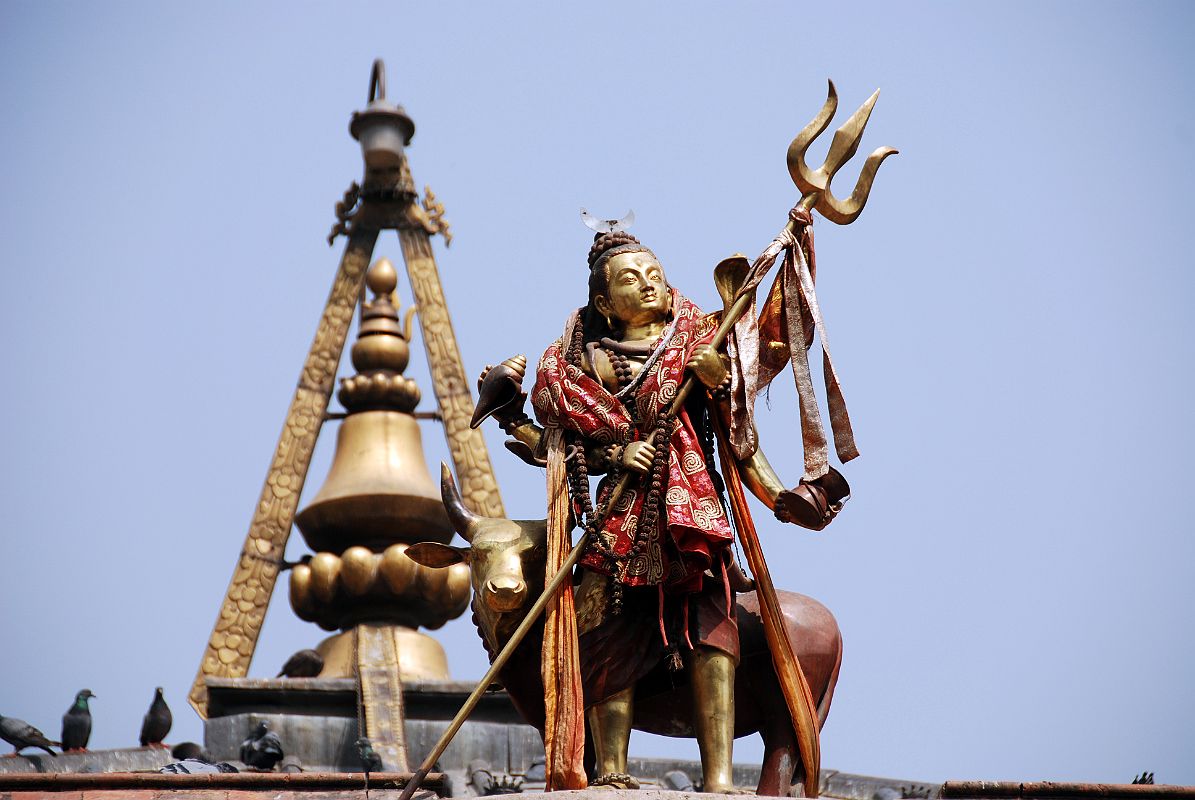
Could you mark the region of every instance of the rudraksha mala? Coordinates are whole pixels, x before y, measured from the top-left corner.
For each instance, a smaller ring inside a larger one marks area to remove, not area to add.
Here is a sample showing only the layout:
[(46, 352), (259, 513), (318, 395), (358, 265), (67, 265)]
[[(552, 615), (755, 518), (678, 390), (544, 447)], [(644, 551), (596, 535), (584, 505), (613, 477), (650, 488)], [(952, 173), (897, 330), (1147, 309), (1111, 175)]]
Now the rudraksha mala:
[[(655, 452), (650, 471), (645, 477), (647, 489), (631, 546), (626, 553), (618, 554), (601, 537), (601, 527), (608, 515), (609, 509), (606, 503), (594, 508), (589, 486), (589, 469), (582, 437), (570, 432), (568, 440), (570, 454), (566, 462), (569, 489), (578, 523), (583, 529), (588, 547), (605, 558), (611, 577), (611, 613), (618, 614), (622, 610), (624, 585), (621, 578), (627, 564), (643, 554), (649, 543), (658, 536), (660, 510), (663, 502), (671, 452), (671, 436), (675, 417), (661, 414), (647, 439), (655, 444)], [(566, 361), (579, 367), (584, 349), (584, 327), (579, 324), (574, 327), (572, 339), (565, 352)], [(608, 350), (621, 386), (631, 379), (631, 369), (625, 355)], [(613, 479), (621, 469), (621, 465), (614, 459), (607, 457), (608, 475)]]
[(625, 354), (616, 351), (611, 348), (603, 348), (609, 359), (619, 387), (620, 388), (627, 386), (633, 380), (633, 371), (628, 358)]

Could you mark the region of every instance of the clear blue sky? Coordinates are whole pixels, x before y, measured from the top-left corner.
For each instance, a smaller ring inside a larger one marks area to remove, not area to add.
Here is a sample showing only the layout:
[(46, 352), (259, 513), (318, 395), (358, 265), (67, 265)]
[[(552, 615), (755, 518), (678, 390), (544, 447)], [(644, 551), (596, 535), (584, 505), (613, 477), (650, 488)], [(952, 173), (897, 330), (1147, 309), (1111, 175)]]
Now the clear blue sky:
[[(391, 92), (418, 124), (409, 153), (415, 178), (443, 199), (457, 240), (437, 253), (468, 371), (519, 352), (537, 355), (584, 296), (586, 232), (576, 210), (638, 215), (635, 232), (661, 256), (672, 282), (705, 306), (715, 303), (710, 268), (727, 253), (761, 251), (798, 197), (783, 164), (788, 141), (822, 103), (826, 76), (835, 78), (846, 108), (884, 88), (863, 148), (892, 144), (903, 152), (883, 167), (867, 211), (851, 228), (819, 224), (819, 290), (863, 456), (846, 470), (856, 494), (841, 518), (822, 535), (765, 522), (761, 536), (779, 585), (818, 597), (835, 612), (845, 635), (845, 662), (823, 743), (827, 768), (929, 780), (956, 778), (1125, 780), (1148, 768), (1163, 782), (1195, 784), (1195, 535), (1190, 521), (1193, 351), (1191, 246), (1193, 6), (1181, 3), (789, 4), (139, 3), (9, 2), (0, 6), (0, 186), (3, 481), (0, 709), (53, 732), (77, 688), (95, 690), (95, 746), (132, 745), (155, 685), (163, 685), (177, 716), (173, 740), (201, 738), (201, 725), (184, 701), (239, 549), (340, 251), (323, 243), (341, 192), (362, 170), (346, 122), (364, 104), (371, 59), (386, 58)], [(267, 621), (252, 674), (272, 675), (286, 656), (323, 636), (291, 615), (282, 586)], [(795, 481), (801, 463), (790, 381), (781, 377), (761, 427), (768, 454)], [(493, 428), (486, 431), (511, 515), (542, 514), (542, 475), (508, 456)], [(467, 620), (441, 631), (455, 677), (479, 677), (485, 659)], [(697, 756), (694, 744), (637, 737), (635, 751)], [(321, 484), (334, 437), (323, 437), (308, 489)], [(446, 452), (438, 428), (424, 427), (431, 464)], [(399, 258), (396, 238), (386, 234), (376, 254)], [(759, 745), (742, 741), (739, 758), (757, 758)], [(431, 395), (418, 355), (410, 371)]]

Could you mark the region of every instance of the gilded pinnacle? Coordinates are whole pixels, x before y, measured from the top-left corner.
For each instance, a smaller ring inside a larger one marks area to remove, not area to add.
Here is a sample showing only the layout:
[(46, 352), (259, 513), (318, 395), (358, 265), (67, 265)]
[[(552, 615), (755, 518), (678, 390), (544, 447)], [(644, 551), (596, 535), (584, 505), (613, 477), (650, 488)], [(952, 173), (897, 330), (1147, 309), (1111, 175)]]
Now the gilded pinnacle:
[(405, 326), (400, 326), (398, 309), (392, 297), (397, 284), (397, 273), (389, 259), (381, 258), (367, 271), (366, 282), (374, 298), (364, 303), (358, 339), (351, 349), (351, 359), (357, 374), (343, 380), (337, 397), (350, 413), (365, 410), (390, 410), (412, 412), (422, 396), (414, 380), (401, 375), (409, 363), (412, 308), (407, 311)]

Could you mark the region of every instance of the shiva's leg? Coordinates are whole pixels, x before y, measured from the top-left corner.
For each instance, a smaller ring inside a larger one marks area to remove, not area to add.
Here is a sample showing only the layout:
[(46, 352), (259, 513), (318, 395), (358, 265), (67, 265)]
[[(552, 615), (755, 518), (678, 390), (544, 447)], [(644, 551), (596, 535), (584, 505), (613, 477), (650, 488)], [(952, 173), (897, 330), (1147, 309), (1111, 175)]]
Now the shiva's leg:
[(693, 650), (689, 659), (690, 679), (692, 690), (694, 721), (701, 759), (705, 792), (722, 793), (731, 791), (734, 787), (732, 772), (732, 756), (734, 725), (734, 687), (735, 663), (731, 656), (717, 649), (700, 646)]

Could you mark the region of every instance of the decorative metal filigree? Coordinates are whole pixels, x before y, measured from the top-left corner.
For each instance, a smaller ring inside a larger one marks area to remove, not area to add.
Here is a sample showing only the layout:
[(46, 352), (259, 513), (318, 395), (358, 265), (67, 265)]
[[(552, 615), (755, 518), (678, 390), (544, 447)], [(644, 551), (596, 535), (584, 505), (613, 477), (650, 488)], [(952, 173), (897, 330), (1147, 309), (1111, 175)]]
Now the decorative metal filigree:
[(350, 231), (350, 224), (360, 207), (361, 186), (354, 181), (346, 191), (341, 201), (337, 202), (335, 209), (337, 221), (333, 226), (327, 238), (330, 247), (339, 235), (348, 235)]
[[(444, 237), (445, 245), (450, 245), (452, 237), (449, 224), (444, 217), (444, 206), (436, 197), (429, 186), (425, 186), (425, 196), (422, 202), (422, 206), (413, 202), (407, 209), (407, 227), (420, 230), (429, 236), (440, 234)], [(405, 226), (399, 225), (400, 230)]]

